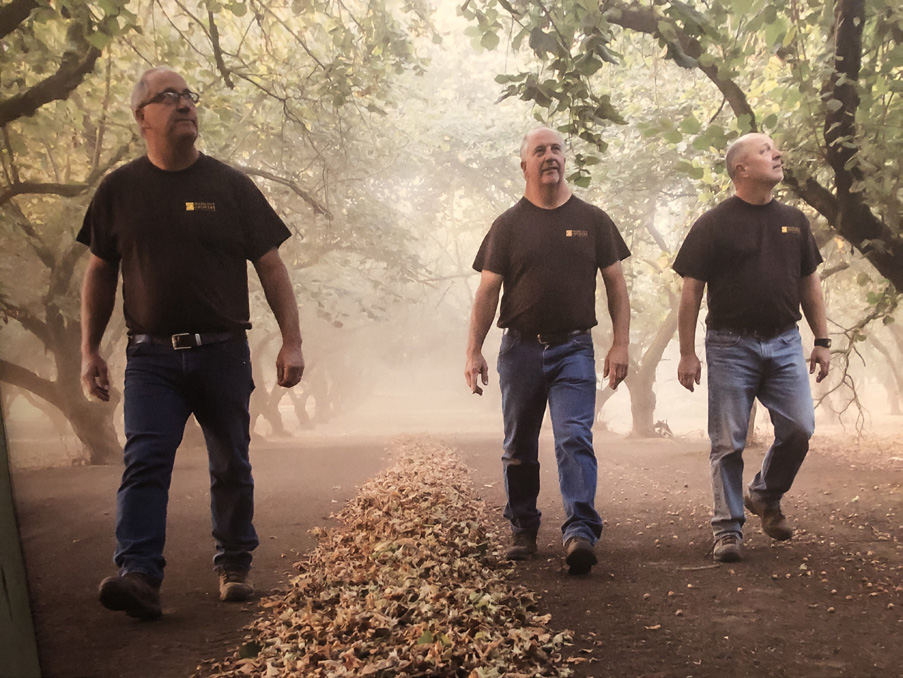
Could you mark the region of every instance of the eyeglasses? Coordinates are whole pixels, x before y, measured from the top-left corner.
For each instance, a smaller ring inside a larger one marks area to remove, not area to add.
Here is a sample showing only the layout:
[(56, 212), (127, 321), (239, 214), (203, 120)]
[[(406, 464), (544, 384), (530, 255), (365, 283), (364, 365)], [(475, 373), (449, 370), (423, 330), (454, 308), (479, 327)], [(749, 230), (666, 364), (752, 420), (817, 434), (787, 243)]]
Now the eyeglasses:
[(195, 104), (199, 101), (200, 95), (188, 89), (179, 92), (174, 90), (167, 89), (157, 94), (145, 102), (139, 105), (136, 110), (140, 109), (151, 104), (161, 103), (168, 106), (178, 106), (183, 97)]

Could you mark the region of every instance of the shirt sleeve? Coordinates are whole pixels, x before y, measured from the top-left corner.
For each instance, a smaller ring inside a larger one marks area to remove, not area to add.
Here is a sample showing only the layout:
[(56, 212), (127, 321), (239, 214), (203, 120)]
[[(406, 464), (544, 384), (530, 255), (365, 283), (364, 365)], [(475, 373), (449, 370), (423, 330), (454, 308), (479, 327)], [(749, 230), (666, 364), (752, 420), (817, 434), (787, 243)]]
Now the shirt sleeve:
[(243, 222), (245, 230), (246, 256), (248, 260), (254, 262), (273, 248), (277, 248), (291, 236), (291, 232), (263, 194), (250, 178), (241, 175), (239, 180), (242, 198), (240, 200), (244, 217)]
[(507, 241), (507, 229), (503, 220), (499, 218), (492, 224), (479, 249), (473, 264), (474, 269), (481, 272), (485, 270), (505, 276), (509, 270), (509, 249)]
[(711, 229), (707, 221), (702, 217), (694, 223), (680, 248), (673, 264), (673, 269), (682, 277), (689, 277), (703, 281), (708, 281), (711, 275), (712, 252), (713, 248)]
[(800, 273), (801, 277), (806, 277), (815, 272), (818, 266), (823, 260), (814, 237), (811, 231), (811, 226), (804, 214), (801, 214), (801, 221), (804, 225), (802, 231), (807, 237), (801, 248), (801, 262)]
[(604, 269), (613, 264), (629, 257), (631, 253), (618, 229), (609, 215), (603, 212), (601, 218), (599, 233), (597, 240), (597, 249), (596, 256), (599, 269)]
[(76, 237), (76, 241), (88, 246), (92, 254), (107, 261), (118, 262), (121, 257), (118, 247), (118, 242), (113, 228), (112, 211), (110, 200), (109, 176), (101, 182), (90, 203), (83, 220), (82, 226)]

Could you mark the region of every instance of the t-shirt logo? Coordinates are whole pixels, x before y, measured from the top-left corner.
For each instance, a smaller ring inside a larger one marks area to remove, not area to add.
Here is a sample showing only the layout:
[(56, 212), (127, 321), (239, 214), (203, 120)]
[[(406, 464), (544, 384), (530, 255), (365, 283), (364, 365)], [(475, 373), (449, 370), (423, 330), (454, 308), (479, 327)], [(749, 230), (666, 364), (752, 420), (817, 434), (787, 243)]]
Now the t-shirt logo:
[(795, 226), (782, 226), (781, 232), (787, 234), (787, 233), (798, 234), (800, 233), (800, 228)]
[(589, 235), (587, 230), (583, 230), (567, 229), (566, 232), (566, 237), (574, 237), (585, 238)]
[(214, 212), (216, 211), (216, 207), (214, 202), (186, 202), (185, 207), (186, 211), (205, 211)]

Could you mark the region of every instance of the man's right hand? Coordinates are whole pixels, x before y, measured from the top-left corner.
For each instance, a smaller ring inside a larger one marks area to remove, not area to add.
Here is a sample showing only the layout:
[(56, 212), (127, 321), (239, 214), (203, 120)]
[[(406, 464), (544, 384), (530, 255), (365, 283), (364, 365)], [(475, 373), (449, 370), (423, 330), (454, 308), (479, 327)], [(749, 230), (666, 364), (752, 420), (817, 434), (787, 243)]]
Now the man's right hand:
[(681, 385), (693, 393), (695, 385), (699, 385), (701, 381), (701, 364), (698, 358), (695, 354), (681, 356), (678, 367), (678, 379)]
[(481, 352), (478, 352), (469, 356), (466, 362), (465, 369), (465, 377), (468, 385), (471, 389), (472, 393), (482, 396), (483, 390), (480, 385), (481, 380), (483, 385), (488, 385), (488, 366)]
[(82, 355), (81, 378), (83, 388), (88, 396), (93, 396), (102, 401), (107, 403), (110, 399), (109, 382), (107, 363), (97, 352)]

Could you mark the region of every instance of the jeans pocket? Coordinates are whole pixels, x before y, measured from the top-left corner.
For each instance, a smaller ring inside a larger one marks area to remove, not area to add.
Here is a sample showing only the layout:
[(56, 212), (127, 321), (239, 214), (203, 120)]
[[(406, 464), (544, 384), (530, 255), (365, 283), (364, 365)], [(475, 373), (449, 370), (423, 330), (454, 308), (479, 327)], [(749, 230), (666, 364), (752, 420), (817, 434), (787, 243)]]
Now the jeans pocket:
[(250, 351), (248, 342), (244, 339), (234, 339), (223, 342), (219, 345), (223, 354), (227, 357), (243, 364), (250, 364)]
[(510, 332), (505, 332), (503, 335), (500, 346), (499, 355), (500, 356), (504, 355), (512, 350), (519, 340)]
[(719, 331), (710, 331), (706, 334), (705, 341), (705, 345), (717, 348), (727, 348), (735, 346), (740, 342), (741, 337), (737, 334)]

